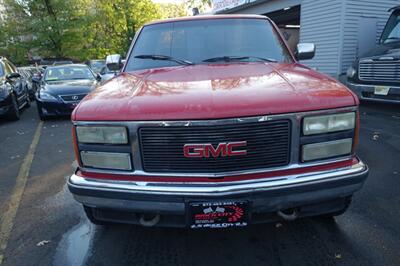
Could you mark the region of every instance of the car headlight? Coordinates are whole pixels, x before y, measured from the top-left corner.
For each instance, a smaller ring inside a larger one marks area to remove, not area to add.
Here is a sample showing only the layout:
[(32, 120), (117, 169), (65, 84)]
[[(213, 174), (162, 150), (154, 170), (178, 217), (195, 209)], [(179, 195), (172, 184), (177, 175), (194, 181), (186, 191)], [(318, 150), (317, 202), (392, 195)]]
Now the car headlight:
[(352, 66), (350, 66), (347, 70), (347, 71), (346, 73), (348, 78), (352, 78), (356, 75), (356, 71), (354, 67)]
[(355, 120), (356, 116), (354, 111), (350, 113), (345, 113), (319, 116), (305, 117), (303, 121), (303, 135), (309, 135), (327, 133), (346, 130), (354, 129), (355, 125)]
[(57, 98), (46, 92), (42, 91), (40, 91), (39, 94), (39, 98), (42, 100), (44, 100), (57, 101)]
[(87, 167), (106, 169), (121, 170), (132, 170), (130, 155), (129, 153), (118, 153), (102, 152), (82, 151), (80, 154), (83, 165)]
[(308, 144), (302, 146), (302, 157), (303, 161), (310, 161), (320, 159), (325, 159), (340, 156), (349, 155), (352, 150), (353, 138), (346, 138), (346, 139), (324, 142)]
[(99, 126), (76, 126), (76, 130), (78, 142), (83, 143), (88, 143), (109, 144), (127, 144), (128, 140), (127, 131), (125, 127)]

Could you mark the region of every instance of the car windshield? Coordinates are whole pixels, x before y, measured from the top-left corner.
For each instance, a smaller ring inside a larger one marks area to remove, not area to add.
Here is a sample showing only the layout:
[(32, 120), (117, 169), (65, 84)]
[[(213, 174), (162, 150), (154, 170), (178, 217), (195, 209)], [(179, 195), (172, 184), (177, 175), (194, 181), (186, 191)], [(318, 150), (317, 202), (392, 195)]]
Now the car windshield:
[(290, 55), (277, 33), (270, 23), (266, 20), (262, 19), (210, 19), (208, 20), (198, 20), (163, 23), (145, 26), (140, 33), (126, 65), (126, 71), (182, 65), (195, 64), (208, 64), (225, 62), (252, 61), (291, 62), (292, 60)]
[(4, 76), (4, 73), (2, 64), (0, 64), (0, 77)]
[(46, 81), (72, 80), (85, 79), (94, 79), (94, 75), (93, 74), (88, 67), (80, 66), (64, 66), (60, 67), (49, 67), (46, 69), (45, 80)]
[(74, 62), (70, 61), (56, 61), (52, 64), (55, 65), (60, 65), (71, 64)]
[(398, 11), (393, 13), (390, 17), (384, 30), (382, 34), (381, 43), (386, 43), (396, 41), (400, 41), (400, 11)]

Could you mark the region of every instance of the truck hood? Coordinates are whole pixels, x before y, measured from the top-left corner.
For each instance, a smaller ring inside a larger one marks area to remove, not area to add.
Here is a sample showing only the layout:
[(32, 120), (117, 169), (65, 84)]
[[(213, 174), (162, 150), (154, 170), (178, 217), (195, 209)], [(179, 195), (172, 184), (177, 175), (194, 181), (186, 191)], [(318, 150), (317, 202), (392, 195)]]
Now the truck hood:
[(219, 64), (172, 67), (125, 73), (119, 75), (95, 90), (84, 99), (73, 112), (72, 119), (78, 121), (91, 121), (176, 120), (215, 119), (298, 112), (351, 106), (359, 103), (355, 96), (343, 85), (331, 78), (316, 72), (300, 64), (256, 63), (237, 63), (233, 64)]
[(400, 41), (395, 41), (384, 44), (376, 45), (375, 47), (366, 53), (361, 56), (360, 58), (367, 59), (378, 59), (381, 57), (392, 57), (395, 59), (399, 59), (400, 57)]

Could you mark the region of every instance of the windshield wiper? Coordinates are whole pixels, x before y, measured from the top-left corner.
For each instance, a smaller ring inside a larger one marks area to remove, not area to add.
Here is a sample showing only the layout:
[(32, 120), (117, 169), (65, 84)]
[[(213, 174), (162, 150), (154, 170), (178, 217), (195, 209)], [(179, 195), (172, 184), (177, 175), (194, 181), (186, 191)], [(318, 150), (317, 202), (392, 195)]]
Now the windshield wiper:
[(178, 59), (170, 56), (162, 55), (136, 55), (138, 56), (134, 56), (134, 58), (144, 59), (161, 60), (169, 61), (173, 61), (182, 65), (194, 65), (194, 63), (189, 61), (185, 60)]
[(215, 57), (203, 60), (201, 61), (204, 62), (216, 62), (223, 61), (225, 62), (238, 61), (252, 59), (256, 59), (260, 61), (269, 62), (277, 62), (277, 60), (268, 58), (265, 58), (253, 56), (222, 56), (218, 57)]

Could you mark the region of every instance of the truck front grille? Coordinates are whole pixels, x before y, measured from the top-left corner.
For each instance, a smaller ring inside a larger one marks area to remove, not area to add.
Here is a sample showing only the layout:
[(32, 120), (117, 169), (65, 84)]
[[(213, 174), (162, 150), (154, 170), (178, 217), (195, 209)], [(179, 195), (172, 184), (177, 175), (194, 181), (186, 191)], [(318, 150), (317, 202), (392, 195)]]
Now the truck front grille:
[(385, 60), (375, 61), (369, 60), (371, 61), (361, 61), (359, 64), (359, 79), (365, 81), (374, 81), (391, 82), (400, 81), (400, 61), (396, 60), (397, 61), (391, 60)]
[[(169, 127), (143, 127), (139, 129), (139, 135), (142, 155), (143, 169), (147, 172), (170, 173), (217, 173), (235, 171), (262, 169), (271, 167), (284, 166), (289, 164), (290, 150), (291, 124), (289, 120), (280, 120), (278, 121), (271, 121), (225, 125), (195, 126)], [(220, 156), (215, 157), (189, 158), (185, 157), (183, 149), (185, 144), (212, 144), (215, 148), (221, 143), (237, 142), (240, 141), (247, 141), (246, 151), (246, 155), (228, 157)]]

